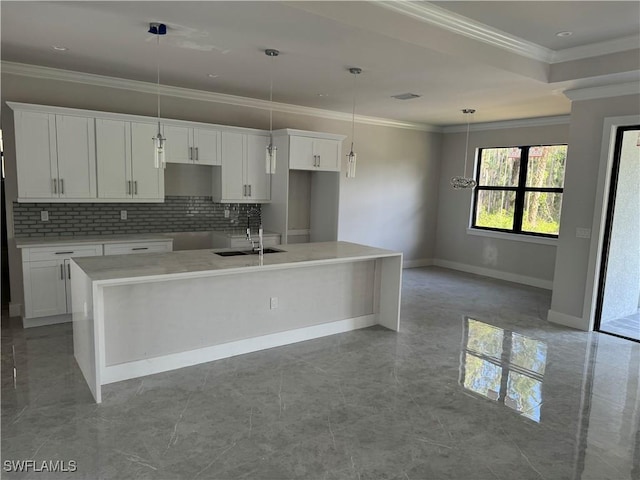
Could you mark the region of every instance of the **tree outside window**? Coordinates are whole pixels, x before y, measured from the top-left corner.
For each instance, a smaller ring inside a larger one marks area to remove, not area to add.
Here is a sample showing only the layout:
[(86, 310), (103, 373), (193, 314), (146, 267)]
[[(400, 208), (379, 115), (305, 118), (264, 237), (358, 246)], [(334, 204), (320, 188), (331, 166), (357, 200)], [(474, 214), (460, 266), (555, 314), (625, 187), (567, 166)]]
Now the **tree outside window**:
[(479, 163), (476, 176), (477, 185), (474, 196), (472, 228), (500, 231), (521, 234), (558, 237), (567, 149), (567, 145), (539, 145), (514, 147), (482, 148), (479, 152)]

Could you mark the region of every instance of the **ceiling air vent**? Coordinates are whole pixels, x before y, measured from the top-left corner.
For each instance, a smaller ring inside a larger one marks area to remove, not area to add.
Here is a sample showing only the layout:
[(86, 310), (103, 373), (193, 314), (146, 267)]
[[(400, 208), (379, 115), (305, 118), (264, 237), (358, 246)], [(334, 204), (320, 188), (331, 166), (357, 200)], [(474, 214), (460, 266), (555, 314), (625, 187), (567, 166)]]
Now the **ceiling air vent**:
[(400, 100), (408, 100), (418, 98), (422, 95), (420, 95), (412, 93), (405, 93), (401, 94), (394, 95), (391, 97)]

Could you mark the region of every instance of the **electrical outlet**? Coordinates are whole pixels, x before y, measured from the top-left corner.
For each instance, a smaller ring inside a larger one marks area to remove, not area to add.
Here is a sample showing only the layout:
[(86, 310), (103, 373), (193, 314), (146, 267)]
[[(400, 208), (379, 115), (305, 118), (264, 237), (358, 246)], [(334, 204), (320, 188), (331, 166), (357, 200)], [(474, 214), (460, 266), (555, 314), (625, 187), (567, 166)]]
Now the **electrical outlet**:
[(121, 210), (120, 213), (120, 219), (123, 220), (127, 220), (127, 211), (125, 210)]
[(49, 212), (45, 210), (41, 211), (41, 221), (45, 222), (48, 221), (49, 221)]
[(278, 308), (278, 297), (271, 297), (270, 300), (270, 309), (274, 309)]
[(224, 212), (224, 218), (227, 219), (229, 218), (230, 214), (230, 213), (229, 209), (225, 209)]

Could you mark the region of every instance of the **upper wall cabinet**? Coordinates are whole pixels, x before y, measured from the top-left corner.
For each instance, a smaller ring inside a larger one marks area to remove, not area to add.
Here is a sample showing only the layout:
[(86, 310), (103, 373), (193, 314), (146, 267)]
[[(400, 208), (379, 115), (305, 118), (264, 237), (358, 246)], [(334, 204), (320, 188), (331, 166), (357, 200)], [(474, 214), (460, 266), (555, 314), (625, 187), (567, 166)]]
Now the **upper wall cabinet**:
[(175, 163), (209, 165), (220, 165), (220, 148), (221, 144), (220, 139), (220, 131), (215, 129), (199, 127), (194, 127), (168, 123), (163, 124), (164, 135), (166, 139), (166, 161), (169, 163)]
[(17, 110), (14, 114), (18, 181), (18, 198), (23, 201), (38, 201), (59, 199), (69, 201), (93, 199), (97, 198), (96, 179), (94, 118), (70, 115), (58, 115), (42, 112)]
[(96, 118), (96, 150), (98, 189), (98, 198), (125, 201), (164, 201), (164, 169), (155, 168), (152, 145), (152, 138), (156, 132), (157, 125), (152, 123), (128, 122), (127, 121)]
[(341, 142), (337, 140), (328, 138), (322, 138), (292, 134), (289, 137), (290, 141), (289, 148), (289, 168), (293, 169), (308, 170), (331, 171), (340, 171), (340, 160)]
[(238, 133), (230, 131), (224, 131), (221, 135), (221, 146), (222, 162), (221, 169), (214, 169), (214, 200), (222, 202), (247, 203), (262, 203), (269, 202), (271, 198), (271, 182), (270, 175), (266, 174), (265, 162), (266, 150), (269, 140), (268, 136), (251, 133)]

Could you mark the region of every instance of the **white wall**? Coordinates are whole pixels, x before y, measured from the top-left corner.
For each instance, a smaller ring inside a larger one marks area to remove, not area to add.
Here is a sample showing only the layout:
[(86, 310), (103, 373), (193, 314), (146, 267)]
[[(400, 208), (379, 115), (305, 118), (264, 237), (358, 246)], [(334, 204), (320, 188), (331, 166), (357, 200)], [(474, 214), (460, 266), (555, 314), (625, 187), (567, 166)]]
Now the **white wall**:
[[(405, 260), (413, 261), (432, 257), (435, 240), (435, 231), (440, 142), (441, 134), (399, 128), (356, 124), (358, 162), (358, 176), (354, 179), (341, 178), (341, 186), (339, 238), (391, 249), (403, 252)], [(121, 89), (15, 75), (2, 73), (2, 114), (1, 119), (5, 142), (7, 218), (8, 226), (10, 279), (13, 305), (22, 303), (22, 276), (19, 252), (14, 245), (12, 203), (17, 198), (17, 187), (11, 110), (4, 103), (11, 101), (152, 116), (156, 115), (156, 95)], [(174, 97), (162, 97), (162, 115), (169, 118), (264, 129), (268, 128), (269, 112), (261, 109)], [(350, 143), (351, 123), (306, 115), (275, 112), (273, 116), (274, 129), (290, 128), (348, 135), (343, 145), (343, 154)], [(169, 168), (166, 173), (167, 194), (185, 194), (184, 176), (180, 179), (170, 178), (171, 174), (181, 170)], [(196, 195), (201, 195), (206, 188), (199, 180)]]
[[(478, 236), (467, 234), (470, 219), (472, 196), (471, 190), (454, 190), (449, 184), (451, 177), (461, 175), (464, 168), (465, 133), (449, 133), (444, 135), (442, 154), (442, 165), (440, 178), (435, 256), (435, 263), (465, 270), (543, 287), (550, 288), (554, 273), (556, 246), (530, 243), (508, 239)], [(475, 131), (470, 132), (469, 145), (469, 159), (467, 169), (467, 177), (472, 175), (473, 152), (478, 148), (523, 145), (548, 144), (560, 144), (568, 142), (568, 125), (559, 125), (523, 127)]]
[(591, 329), (593, 321), (592, 309), (588, 307), (592, 302), (594, 277), (598, 272), (589, 267), (594, 263), (597, 251), (598, 238), (587, 239), (576, 237), (576, 228), (587, 228), (597, 232), (600, 219), (594, 219), (596, 201), (600, 203), (604, 194), (598, 187), (600, 164), (607, 161), (607, 145), (602, 146), (605, 118), (626, 115), (638, 115), (640, 111), (640, 95), (624, 95), (613, 97), (574, 101), (572, 105), (569, 134), (569, 144), (561, 220), (555, 268), (551, 308), (548, 315), (548, 320), (585, 330)]

